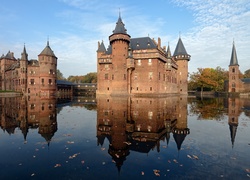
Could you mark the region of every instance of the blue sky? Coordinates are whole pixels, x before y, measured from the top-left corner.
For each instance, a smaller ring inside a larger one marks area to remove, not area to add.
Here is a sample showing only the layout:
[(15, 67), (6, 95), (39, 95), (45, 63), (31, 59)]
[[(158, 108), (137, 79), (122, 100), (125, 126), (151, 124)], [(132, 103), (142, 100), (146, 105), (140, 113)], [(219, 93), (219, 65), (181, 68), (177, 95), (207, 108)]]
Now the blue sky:
[(1, 0), (0, 13), (0, 54), (6, 54), (9, 50), (14, 53), (16, 58), (20, 58), (25, 43), (29, 59), (37, 59), (37, 55), (43, 50), (49, 37), (50, 46), (58, 58), (58, 68), (66, 78), (71, 75), (84, 75), (90, 72), (96, 72), (96, 58), (97, 42), (103, 40), (106, 47), (109, 43), (108, 39), (115, 27), (119, 14), (119, 10), (128, 33), (132, 38), (149, 36), (156, 39), (160, 36), (162, 46), (169, 44), (173, 54), (180, 35), (188, 53), (192, 56), (189, 65), (189, 73), (196, 72), (199, 67), (203, 68), (210, 67), (215, 68), (219, 66), (227, 70), (230, 60), (233, 40), (235, 42), (240, 69), (243, 72), (250, 68), (250, 0), (160, 0), (156, 1), (134, 0), (31, 0)]

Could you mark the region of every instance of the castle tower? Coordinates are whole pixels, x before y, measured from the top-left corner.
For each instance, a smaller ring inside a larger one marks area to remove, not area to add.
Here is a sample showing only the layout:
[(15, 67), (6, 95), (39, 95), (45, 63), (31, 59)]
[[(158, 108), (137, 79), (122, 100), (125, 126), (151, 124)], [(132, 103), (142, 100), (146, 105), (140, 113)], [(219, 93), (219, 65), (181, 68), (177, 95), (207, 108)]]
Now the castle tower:
[(12, 90), (11, 87), (11, 83), (13, 82), (7, 82), (6, 77), (5, 70), (6, 72), (6, 70), (9, 66), (17, 61), (15, 57), (14, 58), (14, 53), (9, 51), (8, 52), (5, 56), (3, 55), (0, 59), (2, 60), (0, 61), (1, 67), (1, 77), (2, 75), (1, 80), (2, 90)]
[(128, 52), (130, 40), (130, 35), (127, 34), (127, 30), (126, 30), (121, 18), (119, 14), (119, 16), (118, 21), (117, 21), (115, 29), (113, 32), (113, 34), (109, 36), (110, 46), (111, 44), (112, 50), (112, 63), (113, 71), (111, 75), (108, 76), (112, 76), (112, 87), (111, 92), (115, 94), (115, 93), (124, 94), (128, 94), (127, 86), (128, 84), (128, 78), (127, 65), (126, 67), (127, 62)]
[(238, 118), (241, 112), (240, 111), (240, 102), (238, 98), (229, 98), (228, 101), (228, 122), (230, 133), (231, 140), (232, 146), (233, 148), (234, 144), (236, 135), (238, 124)]
[(238, 61), (237, 57), (236, 50), (234, 42), (233, 43), (232, 51), (229, 67), (229, 79), (228, 88), (228, 92), (239, 92), (240, 87), (240, 83), (239, 74), (240, 74)]
[(188, 61), (189, 61), (191, 56), (187, 53), (182, 41), (180, 37), (179, 39), (176, 48), (174, 52), (173, 56), (178, 66), (177, 77), (177, 81), (178, 89), (180, 94), (187, 94), (188, 92)]
[(56, 76), (57, 68), (57, 58), (52, 50), (49, 45), (49, 41), (47, 41), (47, 45), (42, 52), (38, 55), (38, 59), (40, 67), (40, 95), (46, 95), (44, 96), (51, 95), (52, 95), (56, 93), (56, 87), (57, 89), (56, 80), (57, 74)]
[(27, 90), (27, 74), (28, 58), (28, 54), (26, 53), (26, 49), (24, 44), (23, 52), (21, 53), (20, 66), (21, 73), (20, 76), (20, 82), (21, 80), (20, 84), (22, 93), (25, 93)]

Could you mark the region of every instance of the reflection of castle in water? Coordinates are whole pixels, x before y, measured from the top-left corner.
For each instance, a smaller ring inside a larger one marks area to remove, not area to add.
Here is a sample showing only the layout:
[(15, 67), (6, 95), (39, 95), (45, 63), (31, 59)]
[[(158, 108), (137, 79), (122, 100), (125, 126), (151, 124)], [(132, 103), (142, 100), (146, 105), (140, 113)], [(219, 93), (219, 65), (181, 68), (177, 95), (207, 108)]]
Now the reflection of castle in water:
[(183, 142), (187, 134), (189, 134), (189, 130), (187, 126), (187, 97), (151, 98), (132, 98), (118, 97), (114, 98), (108, 97), (101, 97), (97, 99), (97, 132), (98, 144), (103, 145), (105, 137), (109, 140), (109, 151), (119, 170), (129, 153), (129, 151), (134, 151), (144, 153), (149, 153), (151, 150), (156, 148), (159, 153), (160, 149), (160, 141), (166, 141), (168, 146), (171, 132), (177, 145), (177, 149), (180, 150)]
[(16, 128), (19, 128), (22, 132), (24, 137), (25, 143), (28, 133), (28, 129), (38, 129), (38, 133), (49, 143), (57, 130), (56, 109), (56, 98), (42, 99), (36, 96), (22, 96), (24, 97), (1, 98), (1, 114), (0, 125), (2, 129), (10, 134), (14, 133)]

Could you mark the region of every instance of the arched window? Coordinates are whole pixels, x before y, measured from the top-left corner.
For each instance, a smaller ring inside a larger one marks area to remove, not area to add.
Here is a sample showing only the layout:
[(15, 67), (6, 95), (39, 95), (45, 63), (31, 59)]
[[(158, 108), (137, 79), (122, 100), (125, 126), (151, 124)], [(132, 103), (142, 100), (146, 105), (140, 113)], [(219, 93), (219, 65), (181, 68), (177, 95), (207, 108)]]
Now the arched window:
[(233, 74), (235, 72), (235, 68), (233, 68), (232, 70)]

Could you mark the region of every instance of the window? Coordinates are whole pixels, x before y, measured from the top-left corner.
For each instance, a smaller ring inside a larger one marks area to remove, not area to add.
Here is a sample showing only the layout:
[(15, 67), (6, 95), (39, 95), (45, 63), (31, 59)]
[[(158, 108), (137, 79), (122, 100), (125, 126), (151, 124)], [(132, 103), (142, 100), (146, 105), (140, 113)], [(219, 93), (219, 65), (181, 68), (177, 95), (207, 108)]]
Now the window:
[(32, 85), (36, 84), (35, 83), (34, 79), (30, 79), (30, 84)]
[(160, 81), (160, 73), (159, 71), (158, 78)]
[(150, 91), (152, 91), (152, 87), (150, 87)]
[(105, 74), (105, 80), (108, 80), (108, 74)]
[(139, 58), (138, 63), (139, 67), (141, 64), (141, 60)]
[(153, 78), (153, 72), (149, 72), (149, 80), (152, 80)]
[(112, 80), (114, 80), (114, 74), (112, 74)]
[(234, 69), (233, 67), (232, 72), (235, 73), (235, 68)]
[(42, 77), (41, 82), (43, 86), (44, 84), (44, 79)]
[(52, 69), (50, 69), (49, 74), (54, 74)]
[(124, 80), (126, 80), (126, 74), (124, 74)]
[(148, 59), (148, 65), (151, 65), (152, 64), (152, 60), (150, 59)]
[(52, 79), (49, 79), (48, 84), (52, 85)]

